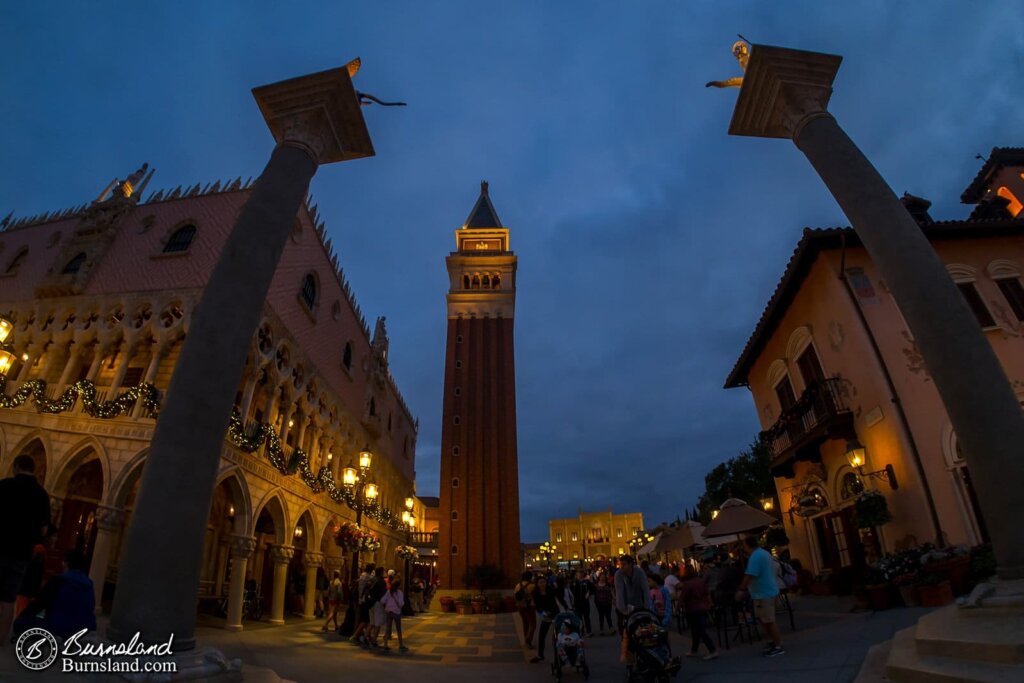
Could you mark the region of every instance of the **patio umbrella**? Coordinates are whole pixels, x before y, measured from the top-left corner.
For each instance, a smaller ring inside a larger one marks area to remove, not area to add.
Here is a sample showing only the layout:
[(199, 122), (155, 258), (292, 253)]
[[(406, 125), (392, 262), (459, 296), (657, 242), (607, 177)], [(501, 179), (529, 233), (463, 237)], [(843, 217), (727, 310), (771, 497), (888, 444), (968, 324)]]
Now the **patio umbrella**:
[(702, 534), (704, 527), (695, 521), (687, 521), (677, 528), (660, 532), (654, 539), (639, 550), (639, 554), (655, 554), (668, 552), (676, 550), (684, 550), (699, 545), (704, 545)]
[(760, 530), (778, 522), (776, 518), (749, 505), (740, 499), (730, 498), (721, 505), (720, 512), (708, 525), (704, 534), (705, 538), (735, 534), (740, 534), (744, 532)]

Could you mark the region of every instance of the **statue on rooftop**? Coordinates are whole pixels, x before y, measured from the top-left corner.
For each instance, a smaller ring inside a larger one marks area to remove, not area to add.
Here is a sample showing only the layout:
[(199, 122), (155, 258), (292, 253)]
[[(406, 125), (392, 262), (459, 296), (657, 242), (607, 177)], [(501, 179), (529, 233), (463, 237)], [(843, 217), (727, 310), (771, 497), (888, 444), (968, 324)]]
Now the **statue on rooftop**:
[[(745, 72), (746, 70), (750, 55), (750, 48), (749, 44), (746, 40), (742, 39), (735, 42), (732, 48), (732, 53), (736, 58), (742, 70)], [(719, 88), (736, 87), (742, 87), (743, 77), (739, 76), (722, 81), (711, 81), (707, 83), (705, 87), (715, 87)]]

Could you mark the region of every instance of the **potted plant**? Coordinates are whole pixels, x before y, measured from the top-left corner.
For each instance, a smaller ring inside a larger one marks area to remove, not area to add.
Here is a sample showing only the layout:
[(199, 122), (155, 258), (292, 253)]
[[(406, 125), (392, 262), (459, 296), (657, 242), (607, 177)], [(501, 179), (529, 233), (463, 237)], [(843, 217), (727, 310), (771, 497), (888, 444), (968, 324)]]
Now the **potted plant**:
[(456, 613), (456, 600), (449, 596), (443, 596), (439, 598), (439, 602), (444, 613)]
[(459, 595), (456, 605), (456, 610), (458, 614), (463, 615), (470, 611), (472, 600), (472, 595), (467, 593)]
[(886, 498), (879, 492), (875, 490), (866, 490), (857, 496), (855, 503), (854, 516), (855, 525), (860, 529), (869, 529), (884, 525), (892, 520), (892, 516), (889, 510)]
[(920, 605), (920, 601), (917, 585), (920, 579), (920, 574), (918, 571), (899, 575), (892, 579), (892, 584), (897, 587), (904, 605), (908, 607), (916, 607)]
[(918, 584), (918, 594), (921, 606), (930, 607), (938, 607), (950, 604), (954, 598), (952, 589), (949, 580), (940, 574), (926, 574)]
[(969, 547), (963, 545), (940, 548), (935, 548), (925, 553), (921, 557), (922, 570), (928, 573), (940, 574), (946, 577), (950, 582), (953, 593), (957, 595), (966, 593), (969, 585), (968, 579), (971, 567), (971, 559)]
[(481, 614), (485, 611), (487, 602), (486, 598), (483, 594), (477, 594), (472, 596), (470, 604), (472, 614)]
[(867, 593), (872, 609), (878, 611), (891, 608), (891, 586), (884, 571), (876, 567), (869, 567), (865, 575), (864, 586)]

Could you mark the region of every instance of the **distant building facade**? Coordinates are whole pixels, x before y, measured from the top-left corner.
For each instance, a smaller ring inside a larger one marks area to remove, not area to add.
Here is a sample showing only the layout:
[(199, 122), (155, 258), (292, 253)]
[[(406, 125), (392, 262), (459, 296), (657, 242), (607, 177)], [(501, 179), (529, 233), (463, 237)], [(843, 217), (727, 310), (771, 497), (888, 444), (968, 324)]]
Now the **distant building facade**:
[[(987, 540), (984, 520), (950, 421), (903, 317), (852, 228), (805, 230), (782, 278), (726, 383), (726, 388), (748, 386), (774, 458), (772, 467), (792, 555), (801, 558), (811, 570), (838, 575), (851, 572), (875, 555), (943, 537), (947, 542), (975, 544)], [(1022, 401), (1024, 396), (1024, 220), (1017, 197), (1024, 196), (1024, 149), (996, 149), (961, 198), (975, 207), (968, 220), (934, 222), (928, 213), (929, 202), (906, 194), (903, 199), (966, 299)], [(875, 489), (885, 497), (893, 520), (872, 530), (857, 530), (852, 514), (856, 498), (864, 489)]]
[[(372, 335), (340, 270), (314, 206), (305, 203), (299, 211), (266, 300), (234, 402), (249, 436), (258, 422), (270, 425), (281, 442), (280, 467), (268, 460), (266, 445), (247, 451), (225, 440), (209, 519), (200, 589), (203, 600), (241, 599), (241, 594), (228, 595), (229, 578), (235, 569), (260, 586), (268, 617), (277, 622), (300, 602), (294, 592), (306, 577), (307, 597), (319, 571), (343, 570), (345, 559), (332, 539), (335, 526), (355, 518), (349, 507), (307, 484), (296, 470), (301, 449), (314, 476), (326, 470), (340, 486), (340, 471), (366, 446), (375, 454), (370, 477), (379, 485), (381, 509), (400, 513), (405, 497), (413, 494), (417, 424), (388, 370), (388, 338), (382, 317)], [(109, 186), (97, 200), (73, 210), (23, 220), (6, 219), (0, 229), (0, 313), (14, 322), (13, 343), (19, 361), (10, 369), (4, 393), (10, 398), (30, 380), (45, 379), (51, 400), (82, 379), (94, 383), (100, 401), (111, 399), (143, 383), (155, 385), (159, 401), (168, 386), (199, 298), (249, 192), (241, 181), (155, 193), (142, 202), (138, 177)], [(91, 558), (90, 574), (98, 589), (116, 581), (118, 560), (154, 428), (152, 414), (138, 401), (105, 416), (86, 411), (79, 400), (52, 413), (40, 412), (31, 398), (19, 407), (0, 407), (0, 471), (9, 477), (13, 458), (26, 453), (35, 460), (37, 476), (51, 495), (56, 534), (48, 561), (50, 572), (59, 570), (62, 552), (77, 545)], [(369, 518), (367, 526), (382, 537), (382, 548), (367, 558), (395, 564), (394, 548), (405, 541), (402, 530)], [(313, 614), (308, 599), (303, 611)]]
[(509, 588), (521, 569), (514, 354), (514, 317), (517, 258), (509, 246), (509, 231), (499, 220), (484, 182), (478, 199), (464, 225), (455, 231), (456, 249), (446, 259), (450, 287), (447, 296), (447, 332), (441, 446), (439, 562), (441, 588), (460, 589), (468, 568), (487, 563), (497, 565), (504, 573)]
[(576, 517), (549, 520), (549, 544), (556, 546), (555, 560), (563, 566), (569, 566), (589, 562), (613, 561), (617, 556), (631, 553), (630, 541), (643, 533), (644, 529), (643, 514), (638, 512), (615, 514), (610, 510), (599, 512), (580, 512)]

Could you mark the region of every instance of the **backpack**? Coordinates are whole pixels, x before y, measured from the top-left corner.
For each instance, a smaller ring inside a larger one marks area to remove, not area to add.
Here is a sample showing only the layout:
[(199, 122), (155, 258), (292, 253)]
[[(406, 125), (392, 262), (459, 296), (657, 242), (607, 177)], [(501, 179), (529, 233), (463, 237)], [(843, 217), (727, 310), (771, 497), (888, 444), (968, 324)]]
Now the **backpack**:
[(526, 608), (530, 607), (529, 595), (527, 591), (527, 584), (521, 582), (516, 586), (516, 590), (514, 594), (514, 600), (515, 598), (517, 608)]
[(343, 597), (343, 586), (340, 580), (337, 580), (330, 585), (328, 596), (328, 600), (341, 601)]
[(779, 561), (781, 572), (781, 576), (786, 588), (792, 588), (796, 586), (798, 582), (798, 575), (794, 568), (787, 562), (780, 560)]
[(377, 583), (376, 579), (372, 579), (366, 583), (359, 597), (359, 602), (360, 606), (368, 606), (372, 605), (374, 601), (372, 596), (373, 590)]

